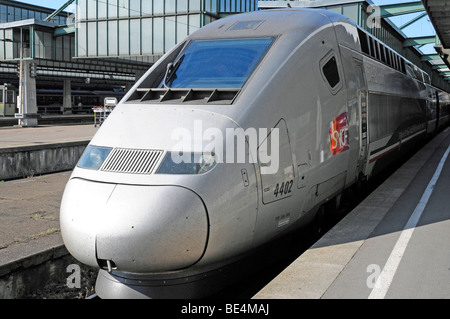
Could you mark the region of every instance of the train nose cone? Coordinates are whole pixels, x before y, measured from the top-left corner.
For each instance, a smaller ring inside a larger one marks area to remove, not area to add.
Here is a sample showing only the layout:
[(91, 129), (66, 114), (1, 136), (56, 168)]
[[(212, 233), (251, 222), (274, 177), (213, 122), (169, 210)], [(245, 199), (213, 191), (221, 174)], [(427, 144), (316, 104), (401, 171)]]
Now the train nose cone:
[[(68, 184), (61, 205), (61, 230), (65, 245), (74, 257), (86, 264), (96, 266), (103, 260), (109, 260), (118, 270), (130, 272), (154, 272), (175, 270), (191, 266), (201, 258), (206, 247), (208, 232), (208, 219), (206, 210), (201, 199), (189, 189), (173, 186), (144, 186), (105, 184), (78, 179), (71, 179)], [(76, 193), (76, 198), (71, 197)]]

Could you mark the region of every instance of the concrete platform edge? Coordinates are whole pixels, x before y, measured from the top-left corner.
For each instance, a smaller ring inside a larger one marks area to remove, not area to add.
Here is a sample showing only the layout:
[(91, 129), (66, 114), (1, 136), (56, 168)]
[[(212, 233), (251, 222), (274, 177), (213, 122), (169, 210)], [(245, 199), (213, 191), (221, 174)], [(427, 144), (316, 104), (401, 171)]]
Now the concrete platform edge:
[(43, 174), (54, 173), (73, 169), (77, 163), (89, 141), (77, 141), (75, 142), (66, 142), (7, 148), (0, 149), (0, 180), (9, 180)]
[(6, 153), (26, 152), (33, 151), (39, 151), (43, 149), (53, 149), (65, 147), (80, 146), (87, 146), (90, 141), (91, 140), (82, 140), (80, 141), (63, 142), (55, 143), (42, 144), (34, 145), (28, 145), (20, 146), (5, 148), (0, 148), (0, 155)]
[(66, 267), (72, 262), (72, 258), (65, 247), (59, 232), (51, 235), (29, 241), (24, 243), (8, 246), (7, 248), (0, 250), (0, 299), (12, 299), (21, 298), (37, 289), (41, 288), (51, 282), (59, 281), (66, 276)]

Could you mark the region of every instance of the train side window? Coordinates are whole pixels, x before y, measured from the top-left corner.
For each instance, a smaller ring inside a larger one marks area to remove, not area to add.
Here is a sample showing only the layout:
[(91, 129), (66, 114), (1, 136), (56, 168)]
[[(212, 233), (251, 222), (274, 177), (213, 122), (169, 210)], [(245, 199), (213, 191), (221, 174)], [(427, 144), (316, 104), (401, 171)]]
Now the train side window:
[(363, 53), (370, 54), (367, 36), (362, 30), (358, 29), (358, 33), (360, 41), (361, 49)]
[(404, 73), (406, 73), (405, 61), (402, 57), (401, 59), (401, 71)]
[(375, 52), (375, 50), (373, 40), (370, 36), (369, 38), (370, 51), (370, 55), (375, 58), (376, 57)]
[(386, 63), (385, 47), (382, 45), (380, 45), (381, 57), (382, 62), (385, 63)]
[(328, 84), (331, 91), (334, 94), (338, 92), (341, 86), (340, 76), (339, 72), (339, 68), (336, 57), (334, 53), (330, 52), (321, 60), (320, 65), (322, 75)]
[(391, 65), (391, 61), (390, 50), (388, 49), (386, 49), (386, 62), (390, 67)]
[(380, 55), (379, 51), (380, 47), (379, 46), (379, 42), (374, 40), (375, 44), (375, 52), (376, 56), (375, 56), (377, 60), (380, 60)]

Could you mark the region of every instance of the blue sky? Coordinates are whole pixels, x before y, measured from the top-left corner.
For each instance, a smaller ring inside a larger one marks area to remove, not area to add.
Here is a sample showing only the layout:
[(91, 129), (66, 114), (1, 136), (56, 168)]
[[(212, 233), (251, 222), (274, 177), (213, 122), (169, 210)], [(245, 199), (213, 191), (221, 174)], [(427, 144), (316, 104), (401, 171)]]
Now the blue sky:
[[(50, 8), (54, 8), (55, 10), (62, 6), (68, 0), (18, 0), (18, 2), (26, 3), (45, 7)], [(66, 11), (74, 12), (75, 8), (75, 4), (72, 4)]]
[[(408, 37), (412, 37), (421, 36), (432, 35), (436, 33), (432, 25), (427, 16), (419, 21), (412, 25), (402, 30)], [(67, 0), (18, 0), (21, 2), (52, 8), (56, 9), (63, 5)], [(412, 14), (404, 15), (396, 17), (391, 18), (391, 20), (395, 25), (400, 26), (406, 23), (421, 13), (414, 13)], [(391, 4), (395, 4), (408, 2), (415, 1), (413, 0), (373, 0), (371, 1), (378, 5)], [(435, 53), (435, 51), (432, 44), (428, 44), (430, 45), (423, 46), (420, 50), (424, 53)], [(66, 11), (73, 12), (75, 11), (75, 4), (73, 4), (67, 8)]]

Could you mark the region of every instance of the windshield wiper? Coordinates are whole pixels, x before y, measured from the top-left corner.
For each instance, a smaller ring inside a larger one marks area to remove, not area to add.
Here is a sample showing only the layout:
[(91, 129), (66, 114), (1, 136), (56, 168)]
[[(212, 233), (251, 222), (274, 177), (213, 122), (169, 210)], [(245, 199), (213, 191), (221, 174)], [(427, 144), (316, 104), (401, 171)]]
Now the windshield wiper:
[(168, 63), (167, 66), (165, 75), (162, 82), (164, 88), (169, 89), (169, 88), (166, 83), (167, 83), (168, 79), (170, 82), (170, 80), (177, 70), (183, 60), (185, 56), (185, 54), (183, 54), (177, 61), (175, 64), (171, 62)]

